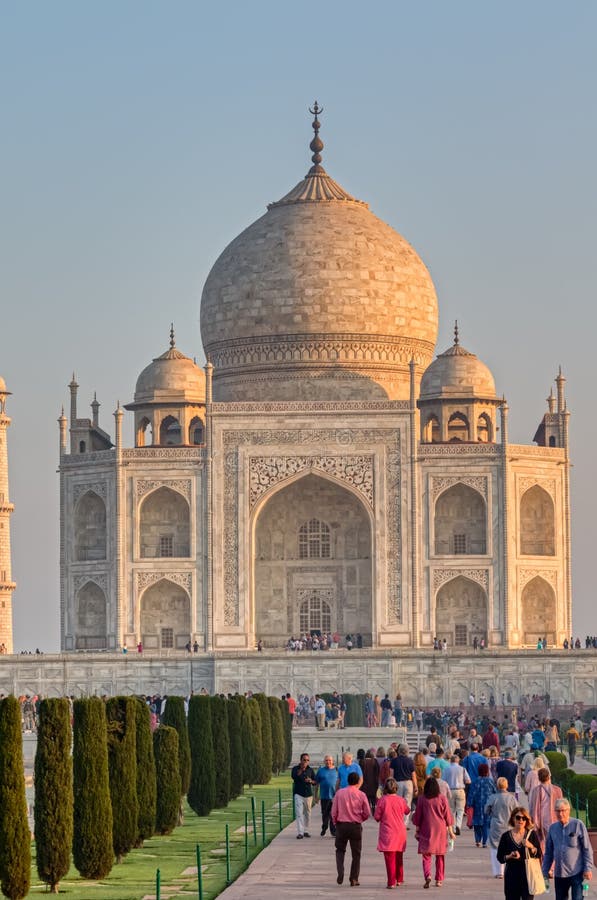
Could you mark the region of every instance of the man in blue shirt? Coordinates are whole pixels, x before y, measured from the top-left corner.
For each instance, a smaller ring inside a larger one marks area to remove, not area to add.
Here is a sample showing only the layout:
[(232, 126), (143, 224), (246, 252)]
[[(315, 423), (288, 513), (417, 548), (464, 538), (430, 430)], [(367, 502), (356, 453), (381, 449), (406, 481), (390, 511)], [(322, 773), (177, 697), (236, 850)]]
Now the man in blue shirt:
[(338, 768), (338, 776), (336, 784), (336, 790), (347, 787), (348, 785), (348, 775), (352, 772), (356, 772), (359, 778), (358, 785), (359, 789), (363, 781), (363, 774), (360, 765), (353, 761), (352, 753), (345, 751), (342, 756), (342, 763)]
[(330, 818), (333, 799), (336, 791), (336, 783), (338, 779), (338, 773), (332, 756), (326, 755), (324, 759), (324, 765), (318, 769), (315, 780), (319, 786), (320, 801), (322, 817), (322, 821), (321, 836), (324, 836), (329, 825), (331, 836), (335, 835), (336, 830)]
[(564, 798), (555, 801), (556, 822), (551, 825), (548, 833), (542, 865), (543, 874), (547, 878), (553, 864), (556, 900), (567, 900), (571, 891), (571, 900), (581, 900), (583, 894), (582, 887), (583, 879), (592, 880), (593, 853), (586, 827), (580, 820), (570, 817), (570, 802)]
[(479, 765), (486, 762), (486, 760), (479, 751), (479, 744), (473, 744), (470, 753), (462, 759), (461, 765), (465, 768), (473, 784), (478, 779), (478, 771)]

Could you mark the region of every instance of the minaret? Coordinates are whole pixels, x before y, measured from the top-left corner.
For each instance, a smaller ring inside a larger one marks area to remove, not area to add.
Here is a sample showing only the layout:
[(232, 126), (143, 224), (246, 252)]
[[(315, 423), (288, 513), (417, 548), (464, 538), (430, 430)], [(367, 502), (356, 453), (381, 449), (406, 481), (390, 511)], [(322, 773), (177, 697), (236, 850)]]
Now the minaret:
[(4, 380), (0, 376), (0, 652), (12, 654), (13, 650), (12, 594), (17, 585), (11, 580), (10, 516), (14, 508), (9, 499), (9, 486), (7, 440), (7, 430), (11, 422), (5, 411), (6, 400), (10, 393), (6, 388)]

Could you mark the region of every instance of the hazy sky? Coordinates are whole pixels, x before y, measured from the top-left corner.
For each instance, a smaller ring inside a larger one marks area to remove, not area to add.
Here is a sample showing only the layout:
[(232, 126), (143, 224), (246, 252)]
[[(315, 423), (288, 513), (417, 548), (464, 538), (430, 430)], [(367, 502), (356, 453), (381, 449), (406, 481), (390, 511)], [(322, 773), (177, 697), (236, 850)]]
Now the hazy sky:
[(574, 620), (577, 633), (597, 633), (594, 596), (595, 435), (595, 252), (597, 130), (595, 112), (597, 8), (596, 2), (445, 2), (267, 2), (96, 1), (0, 3), (1, 214), (0, 233), (1, 372), (14, 394), (9, 403), (13, 549), (15, 648), (58, 647), (58, 417), (73, 369), (80, 384), (80, 415), (97, 389), (101, 424), (112, 433), (115, 401), (129, 402), (140, 370), (167, 347), (169, 323), (174, 320), (180, 349), (203, 362), (198, 323), (200, 294), (207, 272), (225, 245), (307, 172), (311, 120), (305, 108), (316, 99), (323, 104), (324, 165), (330, 174), (412, 242), (432, 272), (440, 301), (440, 352), (450, 343), (454, 317), (461, 323), (461, 342), (491, 366), (498, 390), (509, 399), (512, 442), (531, 442), (559, 363), (568, 379), (573, 465)]

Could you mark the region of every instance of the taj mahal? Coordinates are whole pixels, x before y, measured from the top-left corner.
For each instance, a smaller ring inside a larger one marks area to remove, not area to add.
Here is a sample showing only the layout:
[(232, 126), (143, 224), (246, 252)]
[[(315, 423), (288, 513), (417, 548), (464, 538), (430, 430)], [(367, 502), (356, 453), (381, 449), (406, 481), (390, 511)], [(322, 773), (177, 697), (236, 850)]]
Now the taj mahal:
[[(558, 647), (571, 633), (569, 458), (565, 380), (560, 371), (541, 420), (529, 424), (529, 445), (509, 443), (507, 401), (498, 391), (490, 369), (464, 344), (475, 344), (460, 324), (449, 347), (436, 348), (439, 304), (429, 270), (410, 244), (323, 169), (318, 104), (313, 109), (312, 165), (304, 178), (228, 244), (211, 268), (201, 297), (200, 331), (207, 364), (201, 369), (192, 358), (197, 347), (173, 333), (139, 375), (130, 401), (115, 410), (112, 430), (101, 419), (95, 398), (88, 417), (81, 414), (75, 375), (70, 384), (70, 414), (59, 417), (61, 642), (63, 654), (86, 650), (85, 659), (143, 647), (143, 657), (183, 654), (189, 642), (200, 647), (196, 663), (220, 689), (246, 689), (263, 678), (271, 694), (313, 679), (343, 676), (345, 690), (397, 677), (399, 666), (421, 666), (436, 637), (445, 638), (453, 654), (466, 653), (476, 637), (501, 658), (502, 687), (518, 690), (516, 653), (543, 637)], [(329, 653), (298, 675), (281, 652), (289, 636), (315, 630), (362, 634), (364, 650), (340, 661)], [(134, 447), (123, 443), (124, 415), (134, 420)], [(562, 695), (573, 687), (570, 673), (559, 675)], [(425, 686), (424, 691), (443, 691), (440, 675)], [(469, 691), (474, 676), (462, 674), (460, 693)]]

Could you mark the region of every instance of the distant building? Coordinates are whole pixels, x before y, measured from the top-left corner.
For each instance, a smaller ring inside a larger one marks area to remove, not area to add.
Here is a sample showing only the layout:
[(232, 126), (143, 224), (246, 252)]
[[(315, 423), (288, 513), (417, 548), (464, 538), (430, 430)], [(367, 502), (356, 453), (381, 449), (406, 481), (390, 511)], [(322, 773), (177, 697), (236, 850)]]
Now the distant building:
[(94, 399), (91, 418), (78, 418), (76, 381), (72, 380), (70, 422), (60, 417), (61, 551), (61, 629), (63, 650), (112, 648), (179, 649), (196, 641), (205, 650), (243, 650), (262, 638), (266, 648), (282, 647), (289, 636), (313, 630), (361, 634), (366, 647), (431, 647), (435, 635), (460, 648), (484, 639), (490, 648), (535, 645), (540, 636), (560, 645), (571, 629), (568, 419), (561, 372), (532, 447), (508, 442), (508, 409), (487, 366), (461, 345), (457, 328), (453, 345), (433, 359), (438, 327), (438, 305), (430, 273), (408, 242), (341, 187), (323, 169), (316, 106), (312, 166), (304, 179), (228, 245), (215, 263), (205, 284), (201, 306), (201, 337), (209, 363), (203, 372), (174, 343), (139, 375), (133, 401), (124, 407), (135, 417), (135, 447), (122, 446), (122, 408), (115, 411), (115, 441), (99, 426), (99, 404)]

